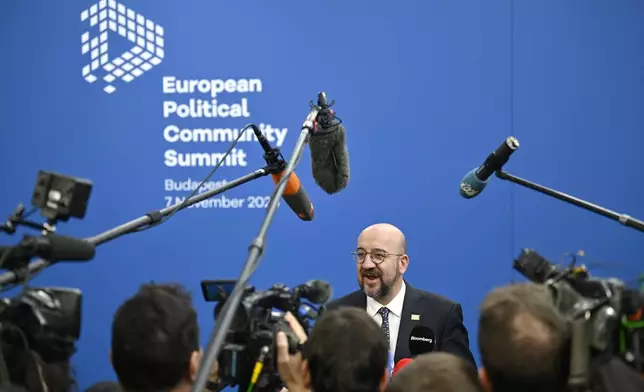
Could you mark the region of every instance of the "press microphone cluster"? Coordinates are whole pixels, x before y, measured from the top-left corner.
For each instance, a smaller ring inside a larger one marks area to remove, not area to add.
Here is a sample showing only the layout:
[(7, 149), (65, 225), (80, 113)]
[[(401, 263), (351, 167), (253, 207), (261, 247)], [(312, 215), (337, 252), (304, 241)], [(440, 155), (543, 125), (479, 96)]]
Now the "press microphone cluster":
[(504, 166), (508, 161), (511, 155), (518, 149), (520, 145), (518, 141), (515, 137), (510, 136), (492, 153), (488, 156), (484, 163), (479, 167), (469, 172), (463, 179), (460, 184), (460, 195), (465, 198), (469, 199), (474, 197), (483, 191), (487, 184), (489, 177)]
[[(314, 175), (318, 184), (329, 193), (335, 193), (346, 187), (348, 180), (348, 156), (344, 139), (344, 129), (334, 126), (339, 124), (333, 122), (334, 114), (329, 108), (332, 104), (326, 104), (326, 94), (320, 93), (318, 97), (318, 105), (311, 105), (310, 111), (303, 123), (290, 160), (281, 170), (274, 172), (279, 173), (276, 187), (266, 208), (266, 212), (258, 233), (248, 248), (248, 255), (241, 272), (224, 306), (212, 332), (191, 390), (195, 392), (203, 391), (218, 356), (224, 344), (227, 332), (232, 324), (235, 312), (241, 302), (248, 281), (258, 266), (264, 251), (267, 233), (277, 209), (277, 201), (286, 194), (287, 186), (307, 144), (314, 138), (315, 142), (311, 143), (311, 154), (315, 161), (324, 161), (322, 166), (314, 166)], [(298, 180), (289, 194), (293, 196), (289, 205), (302, 219), (311, 220), (313, 208), (305, 192), (301, 191), (301, 185)], [(264, 148), (270, 158), (273, 152), (267, 142)], [(315, 138), (319, 127), (322, 133)], [(321, 154), (328, 157), (324, 159), (318, 158)], [(320, 135), (327, 135), (328, 139), (322, 139)], [(264, 138), (257, 135), (260, 140)]]
[[(29, 264), (29, 274), (35, 274), (55, 261), (70, 260), (90, 260), (96, 246), (113, 240), (125, 234), (136, 233), (164, 222), (175, 213), (217, 195), (261, 177), (271, 174), (275, 182), (284, 185), (282, 198), (301, 220), (310, 221), (314, 218), (314, 208), (308, 195), (297, 176), (292, 172), (306, 143), (314, 136), (311, 146), (311, 154), (313, 158), (313, 174), (316, 182), (328, 193), (335, 193), (347, 186), (349, 174), (348, 159), (345, 138), (345, 131), (330, 108), (334, 102), (327, 103), (325, 94), (321, 92), (318, 96), (318, 105), (314, 105), (305, 121), (294, 151), (293, 162), (286, 162), (278, 149), (272, 148), (258, 127), (251, 125), (245, 126), (244, 131), (251, 127), (264, 151), (267, 166), (228, 182), (219, 187), (202, 192), (197, 192), (183, 201), (162, 209), (156, 210), (92, 237), (77, 241), (75, 249), (82, 253), (75, 254), (60, 254), (60, 249), (68, 250), (73, 248), (60, 248), (58, 240), (69, 239), (51, 234), (45, 239), (38, 241), (51, 241), (49, 249), (40, 243), (36, 251), (20, 247), (1, 248), (5, 260), (0, 260), (7, 268), (12, 263), (21, 263), (37, 256), (42, 258)], [(35, 206), (48, 213), (47, 217), (51, 220), (55, 218), (65, 221), (70, 217), (83, 218), (91, 186), (85, 181), (54, 173), (40, 172), (34, 195), (38, 194), (41, 202)], [(57, 206), (56, 210), (50, 206), (51, 200), (42, 199), (42, 195), (54, 194), (47, 188), (56, 185), (64, 186), (62, 190), (52, 189), (66, 194), (74, 200), (66, 206)], [(4, 285), (20, 282), (22, 278), (20, 271), (8, 271), (0, 276), (0, 289)], [(40, 225), (19, 219), (7, 225), (0, 225), (0, 230), (12, 233), (14, 225), (19, 224), (40, 229)], [(287, 171), (291, 174), (286, 182), (282, 184), (282, 178), (286, 175)], [(272, 215), (271, 208), (267, 208), (267, 215)], [(91, 252), (82, 246), (91, 246)], [(31, 246), (35, 240), (30, 238)], [(265, 229), (261, 229), (263, 237)]]
[[(312, 165), (312, 173), (315, 181), (326, 193), (331, 194), (337, 193), (347, 186), (349, 178), (348, 150), (346, 144), (346, 131), (331, 108), (335, 101), (328, 102), (325, 93), (321, 91), (318, 95), (317, 106), (318, 112), (313, 131), (310, 135), (309, 143)], [(298, 217), (305, 221), (313, 220), (315, 213), (313, 205), (307, 193), (296, 174), (292, 172), (287, 182), (282, 198)], [(271, 175), (276, 185), (285, 175), (286, 163), (278, 148), (273, 148), (257, 126), (253, 124), (251, 127), (264, 151), (264, 158), (268, 165), (273, 167), (277, 173)]]

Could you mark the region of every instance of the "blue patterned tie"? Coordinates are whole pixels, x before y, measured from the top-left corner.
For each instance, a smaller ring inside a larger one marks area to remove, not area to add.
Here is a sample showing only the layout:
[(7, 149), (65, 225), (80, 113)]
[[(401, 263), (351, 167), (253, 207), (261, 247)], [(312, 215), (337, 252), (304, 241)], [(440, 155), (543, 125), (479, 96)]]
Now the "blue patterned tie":
[(390, 311), (387, 307), (382, 307), (378, 310), (378, 314), (380, 314), (382, 319), (382, 322), (381, 327), (387, 338), (388, 348), (390, 347), (390, 335), (389, 320), (388, 318)]

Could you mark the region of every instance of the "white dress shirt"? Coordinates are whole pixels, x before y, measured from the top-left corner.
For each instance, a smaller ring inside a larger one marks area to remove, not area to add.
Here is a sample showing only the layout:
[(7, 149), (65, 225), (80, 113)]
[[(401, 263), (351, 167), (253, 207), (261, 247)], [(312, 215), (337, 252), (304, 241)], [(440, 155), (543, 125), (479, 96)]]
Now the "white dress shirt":
[(372, 298), (367, 296), (367, 302), (366, 309), (369, 314), (374, 318), (378, 325), (382, 325), (382, 318), (378, 311), (383, 306), (388, 308), (390, 312), (389, 314), (390, 348), (390, 353), (395, 356), (395, 353), (398, 335), (400, 327), (401, 318), (406, 288), (405, 282), (403, 281), (400, 291), (392, 300), (389, 304), (383, 305)]

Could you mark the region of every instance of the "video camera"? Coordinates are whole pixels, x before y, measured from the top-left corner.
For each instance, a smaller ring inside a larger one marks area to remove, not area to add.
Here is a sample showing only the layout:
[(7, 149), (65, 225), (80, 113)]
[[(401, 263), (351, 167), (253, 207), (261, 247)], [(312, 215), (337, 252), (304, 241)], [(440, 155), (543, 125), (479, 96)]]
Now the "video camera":
[(627, 288), (624, 282), (615, 278), (593, 278), (585, 266), (573, 264), (565, 269), (559, 268), (531, 249), (523, 249), (513, 265), (514, 269), (533, 282), (546, 285), (551, 291), (556, 306), (572, 323), (571, 356), (569, 386), (574, 389), (583, 388), (589, 381), (590, 365), (595, 357), (619, 357), (636, 370), (641, 372), (644, 368), (644, 359), (641, 345), (644, 338), (644, 295), (634, 289)]
[[(32, 351), (37, 353), (44, 363), (65, 362), (75, 353), (76, 349), (75, 345), (80, 336), (81, 328), (81, 315), (82, 295), (79, 289), (47, 287), (49, 288), (28, 288), (14, 298), (7, 298), (0, 300), (0, 381), (5, 386), (11, 381), (11, 374), (21, 374), (25, 369), (18, 369), (19, 365), (25, 363), (24, 358)], [(16, 383), (22, 380), (12, 380)]]
[[(308, 334), (311, 327), (310, 322), (314, 321), (322, 314), (324, 307), (316, 308), (310, 305), (323, 305), (331, 297), (332, 289), (328, 283), (320, 280), (312, 280), (291, 290), (283, 284), (276, 284), (266, 291), (256, 291), (253, 286), (248, 286), (245, 291), (240, 306), (236, 309), (232, 324), (227, 334), (225, 343), (218, 358), (219, 368), (219, 384), (207, 387), (212, 390), (220, 390), (228, 386), (239, 386), (239, 391), (276, 392), (282, 387), (277, 371), (275, 343), (276, 332), (282, 331), (286, 334), (289, 345), (289, 353), (294, 354), (300, 350), (299, 340), (283, 317), (285, 312), (291, 312)], [(235, 280), (201, 281), (201, 286), (204, 298), (208, 302), (217, 302), (214, 312), (215, 323), (236, 282)]]
[[(80, 336), (82, 295), (79, 289), (50, 287), (40, 288), (27, 287), (26, 283), (37, 271), (28, 265), (35, 256), (44, 258), (47, 264), (62, 261), (84, 261), (93, 259), (96, 246), (86, 241), (56, 234), (57, 222), (67, 222), (72, 218), (81, 219), (85, 216), (92, 187), (91, 181), (52, 172), (39, 171), (31, 200), (33, 210), (27, 212), (21, 203), (4, 223), (0, 222), (0, 231), (10, 235), (15, 234), (20, 226), (40, 231), (40, 236), (25, 235), (22, 241), (13, 246), (0, 246), (0, 269), (10, 270), (11, 274), (0, 278), (0, 291), (4, 292), (24, 283), (24, 288), (16, 297), (0, 299), (0, 388), (8, 387), (10, 383), (21, 384), (30, 379), (41, 380), (43, 369), (28, 367), (26, 358), (36, 352), (42, 363), (37, 366), (67, 363), (76, 350), (76, 343)], [(39, 209), (46, 222), (39, 223), (28, 219), (30, 215)], [(30, 375), (34, 368), (39, 374)]]

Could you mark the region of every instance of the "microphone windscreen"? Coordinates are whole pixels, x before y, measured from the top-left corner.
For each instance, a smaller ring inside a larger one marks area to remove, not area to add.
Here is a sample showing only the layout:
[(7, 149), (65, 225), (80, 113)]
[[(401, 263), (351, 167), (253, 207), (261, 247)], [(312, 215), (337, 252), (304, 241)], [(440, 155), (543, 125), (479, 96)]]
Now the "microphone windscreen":
[(323, 304), (328, 301), (332, 294), (332, 287), (328, 282), (320, 280), (311, 280), (306, 283), (307, 289), (307, 299), (315, 304)]
[(424, 326), (417, 326), (412, 329), (410, 334), (409, 341), (409, 347), (410, 353), (414, 356), (427, 353), (433, 351), (435, 346), (435, 337), (434, 333), (432, 329)]
[(309, 140), (312, 165), (312, 171), (315, 182), (328, 194), (333, 194), (339, 192), (347, 186), (349, 179), (349, 161), (348, 152), (346, 144), (346, 131), (342, 124), (336, 124), (331, 129), (313, 134)]
[(406, 366), (412, 362), (412, 359), (408, 358), (404, 358), (400, 360), (395, 366), (392, 373), (392, 376), (396, 374)]
[(460, 184), (460, 190), (459, 192), (461, 196), (467, 199), (470, 199), (476, 196), (483, 191), (487, 184), (487, 179), (486, 181), (482, 181), (477, 177), (476, 173), (477, 169), (473, 169), (463, 178)]

